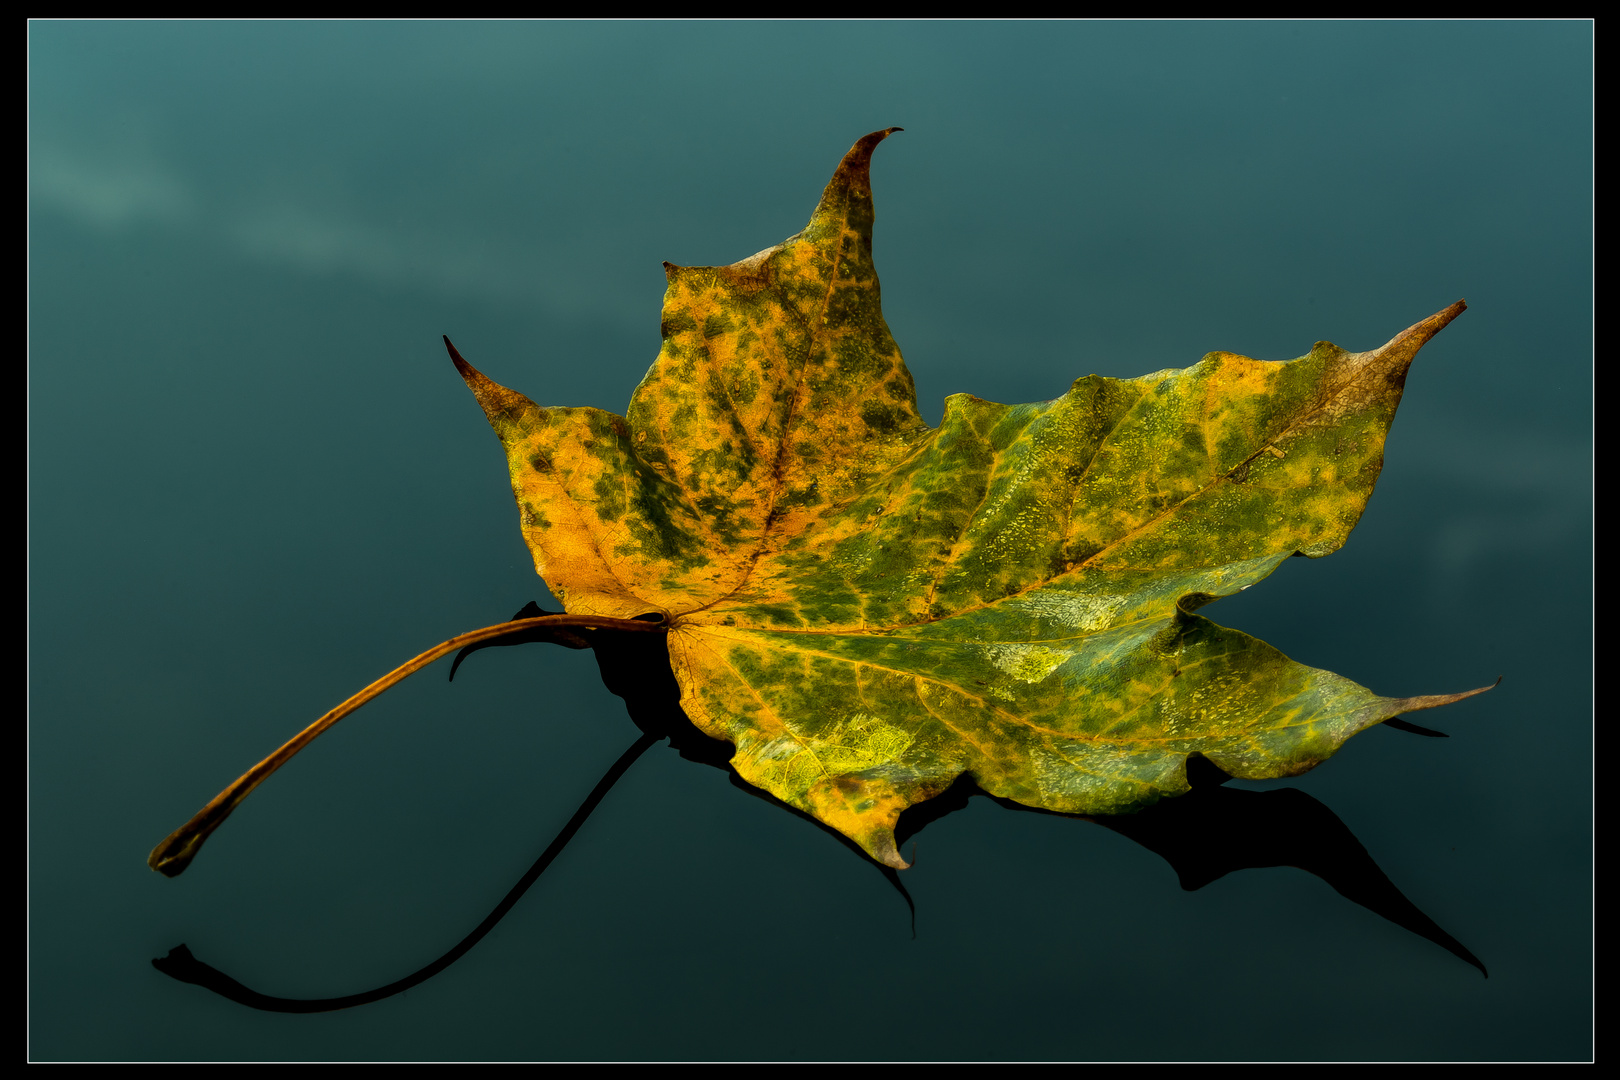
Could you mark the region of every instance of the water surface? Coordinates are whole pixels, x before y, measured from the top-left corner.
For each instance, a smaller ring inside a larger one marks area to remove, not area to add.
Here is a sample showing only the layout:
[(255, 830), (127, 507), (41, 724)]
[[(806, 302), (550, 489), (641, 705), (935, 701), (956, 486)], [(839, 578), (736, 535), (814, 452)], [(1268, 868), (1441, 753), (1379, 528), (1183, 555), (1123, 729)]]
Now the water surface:
[[(30, 24), (28, 339), (30, 1052), (35, 1059), (1163, 1059), (1588, 1059), (1591, 1051), (1591, 29), (1589, 24)], [(977, 800), (919, 832), (908, 905), (879, 873), (825, 833), (659, 744), (640, 757), (510, 916), (445, 973), (388, 1001), (313, 1017), (259, 1013), (164, 976), (149, 963), (179, 943), (263, 994), (317, 998), (379, 987), (438, 957), (490, 912), (639, 732), (586, 653), (536, 646), (479, 652), (449, 684), (441, 664), (344, 723), (258, 792), (176, 881), (146, 870), (145, 852), (234, 776), (330, 705), (430, 643), (550, 600), (522, 547), (501, 452), (439, 344), (445, 332), (482, 371), (544, 403), (622, 407), (657, 350), (662, 263), (727, 264), (798, 231), (842, 152), (864, 132), (898, 123), (873, 167), (885, 311), (932, 422), (949, 392), (1009, 402), (1049, 399), (1088, 372), (1125, 377), (1190, 364), (1213, 348), (1285, 360), (1323, 339), (1364, 350), (1463, 295), (1471, 309), (1423, 351), (1410, 377), (1378, 489), (1350, 544), (1327, 560), (1292, 560), (1264, 584), (1203, 613), (1389, 695), (1455, 691), (1505, 678), (1492, 694), (1418, 717), (1450, 739), (1370, 730), (1318, 771), (1286, 783), (1329, 809), (1402, 893), (1485, 963), (1491, 978), (1294, 867), (1238, 870), (1188, 892), (1171, 862), (1117, 831)]]

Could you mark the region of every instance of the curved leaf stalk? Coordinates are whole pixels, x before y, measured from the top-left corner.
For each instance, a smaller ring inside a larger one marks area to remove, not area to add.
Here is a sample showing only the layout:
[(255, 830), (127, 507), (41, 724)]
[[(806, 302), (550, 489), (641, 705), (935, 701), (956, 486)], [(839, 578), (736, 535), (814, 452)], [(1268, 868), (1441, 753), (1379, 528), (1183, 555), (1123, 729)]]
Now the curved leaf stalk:
[(365, 687), (315, 721), (233, 782), (185, 823), (154, 848), (148, 859), (149, 867), (173, 878), (183, 872), (208, 838), (255, 788), (327, 729), (417, 671), (458, 650), (512, 634), (532, 633), (537, 630), (604, 629), (662, 633), (666, 628), (660, 623), (619, 618), (560, 614), (511, 621), (477, 629), (449, 639), (420, 654)]

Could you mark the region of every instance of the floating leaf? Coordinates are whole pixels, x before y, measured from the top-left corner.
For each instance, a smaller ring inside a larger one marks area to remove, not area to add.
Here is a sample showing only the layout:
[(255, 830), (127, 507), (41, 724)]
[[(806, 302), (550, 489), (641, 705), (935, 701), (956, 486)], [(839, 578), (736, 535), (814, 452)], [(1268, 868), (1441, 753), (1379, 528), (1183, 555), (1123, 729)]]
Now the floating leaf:
[(594, 408), (545, 408), (485, 377), (450, 350), (505, 448), (524, 535), (540, 573), (574, 618), (661, 622), (685, 712), (702, 732), (733, 744), (738, 775), (845, 834), (883, 864), (904, 867), (892, 834), (900, 812), (969, 773), (986, 792), (1031, 806), (1083, 815), (1128, 812), (1187, 790), (1187, 757), (1199, 753), (1233, 776), (1259, 779), (1299, 774), (1326, 759), (1350, 736), (1384, 720), (1479, 693), (1393, 699), (1289, 659), (1265, 643), (1194, 614), (1203, 605), (1258, 583), (1290, 555), (1325, 556), (1343, 545), (1371, 495), (1408, 367), (1420, 347), (1466, 307), (1460, 300), (1369, 352), (1351, 353), (1323, 341), (1298, 360), (1272, 363), (1216, 351), (1190, 367), (1123, 380), (1087, 375), (1054, 401), (1007, 407), (964, 394), (948, 397), (942, 425), (930, 429), (916, 411), (912, 381), (883, 319), (872, 249), (871, 152), (893, 129), (863, 137), (842, 160), (804, 232), (729, 267), (667, 267), (662, 349), (622, 417)]

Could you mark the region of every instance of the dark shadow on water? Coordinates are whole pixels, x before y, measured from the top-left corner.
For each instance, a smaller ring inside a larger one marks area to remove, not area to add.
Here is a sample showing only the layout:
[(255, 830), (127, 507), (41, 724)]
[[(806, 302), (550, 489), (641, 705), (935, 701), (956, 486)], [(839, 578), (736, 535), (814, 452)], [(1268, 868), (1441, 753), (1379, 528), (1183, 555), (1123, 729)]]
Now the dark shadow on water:
[[(1255, 791), (1224, 788), (1227, 776), (1207, 760), (1194, 756), (1187, 767), (1193, 791), (1133, 815), (1087, 819), (1130, 839), (1164, 858), (1176, 871), (1185, 890), (1196, 890), (1236, 870), (1291, 865), (1321, 878), (1344, 897), (1447, 950), (1485, 974), (1485, 965), (1414, 905), (1392, 883), (1340, 819), (1314, 798), (1296, 789)], [(606, 688), (623, 699), (641, 735), (613, 764), (550, 844), (489, 915), (449, 951), (414, 973), (373, 990), (333, 998), (299, 999), (265, 996), (197, 959), (183, 943), (152, 963), (160, 972), (258, 1010), (294, 1013), (326, 1012), (379, 1001), (421, 984), (464, 956), (509, 912), (568, 843), (613, 786), (648, 748), (664, 738), (683, 758), (727, 771), (736, 788), (788, 811), (829, 834), (882, 875), (907, 903), (914, 938), (916, 906), (895, 869), (876, 862), (844, 835), (742, 780), (729, 765), (732, 747), (701, 734), (683, 713), (662, 635), (580, 629), (561, 641), (556, 632), (534, 637), (517, 636), (463, 649), (452, 663), (451, 678), (470, 653), (489, 646), (543, 642), (593, 649)], [(964, 776), (942, 795), (906, 810), (895, 828), (901, 848), (931, 823), (966, 807), (972, 798), (985, 797), (1012, 811), (1051, 814), (984, 793), (970, 777)], [(1386, 721), (1384, 726), (1434, 738), (1442, 734), (1402, 721)], [(514, 619), (546, 614), (531, 602)]]
[[(1163, 801), (1136, 814), (1085, 819), (1128, 838), (1165, 859), (1177, 873), (1183, 890), (1195, 891), (1231, 873), (1244, 869), (1292, 866), (1319, 877), (1341, 895), (1397, 925), (1446, 949), (1488, 977), (1484, 964), (1401, 893), (1348, 828), (1329, 808), (1305, 792), (1292, 788), (1259, 791), (1225, 788), (1228, 776), (1204, 758), (1189, 758), (1190, 794)], [(937, 818), (961, 808), (974, 796), (988, 798), (1005, 808), (1019, 812), (1052, 814), (985, 793), (965, 775), (941, 798), (951, 802), (934, 813)], [(896, 837), (919, 830), (926, 820), (907, 832), (904, 816)], [(915, 809), (932, 806), (933, 800)]]
[(500, 922), (564, 848), (614, 784), (657, 739), (644, 733), (614, 763), (545, 851), (488, 916), (459, 943), (436, 960), (404, 978), (367, 992), (324, 999), (295, 999), (274, 997), (254, 991), (214, 968), (196, 959), (184, 943), (174, 948), (166, 957), (153, 959), (154, 967), (175, 979), (200, 985), (241, 1004), (267, 1011), (301, 1013), (332, 1011), (371, 1003), (411, 989), (444, 970), (469, 951)]
[[(584, 635), (588, 632), (569, 629), (562, 630), (542, 628), (523, 633), (519, 633), (467, 646), (459, 650), (453, 659), (448, 676), (448, 681), (453, 681), (460, 666), (471, 654), (493, 647), (506, 647), (536, 643), (555, 643), (571, 649), (583, 649), (592, 647)], [(537, 603), (530, 601), (512, 617), (512, 621), (554, 614), (539, 607)]]

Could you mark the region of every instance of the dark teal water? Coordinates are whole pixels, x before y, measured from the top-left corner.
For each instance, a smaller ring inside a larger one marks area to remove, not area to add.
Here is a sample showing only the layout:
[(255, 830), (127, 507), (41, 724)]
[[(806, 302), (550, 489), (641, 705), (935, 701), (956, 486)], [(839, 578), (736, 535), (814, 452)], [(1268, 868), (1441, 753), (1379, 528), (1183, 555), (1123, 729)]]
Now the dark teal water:
[[(1592, 27), (1564, 24), (31, 24), (29, 31), (28, 564), (29, 1046), (34, 1059), (1588, 1059), (1592, 1052)], [(428, 964), (484, 919), (639, 732), (587, 654), (539, 645), (480, 652), (447, 684), (442, 663), (343, 723), (255, 794), (181, 879), (152, 874), (145, 853), (228, 781), (332, 704), (429, 644), (549, 599), (522, 546), (501, 452), (439, 344), (447, 332), (474, 365), (544, 403), (622, 407), (657, 349), (663, 262), (730, 263), (796, 232), (853, 139), (897, 123), (873, 167), (885, 309), (932, 421), (953, 391), (1009, 402), (1051, 398), (1087, 372), (1126, 376), (1192, 363), (1212, 348), (1289, 359), (1321, 339), (1364, 350), (1463, 295), (1471, 309), (1422, 352), (1409, 381), (1377, 493), (1347, 548), (1326, 560), (1292, 560), (1264, 584), (1203, 613), (1389, 695), (1454, 691), (1505, 678), (1492, 694), (1416, 718), (1450, 739), (1373, 729), (1309, 776), (1265, 786), (1306, 792), (1336, 817), (1401, 893), (1484, 962), (1490, 977), (1293, 866), (1237, 870), (1189, 892), (1169, 860), (1114, 830), (975, 800), (921, 832), (907, 903), (878, 872), (822, 831), (659, 744), (634, 764), (529, 893), (467, 957), (401, 996), (320, 1016), (255, 1012), (151, 966), (177, 944), (262, 994), (304, 998), (364, 992)]]

